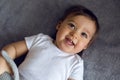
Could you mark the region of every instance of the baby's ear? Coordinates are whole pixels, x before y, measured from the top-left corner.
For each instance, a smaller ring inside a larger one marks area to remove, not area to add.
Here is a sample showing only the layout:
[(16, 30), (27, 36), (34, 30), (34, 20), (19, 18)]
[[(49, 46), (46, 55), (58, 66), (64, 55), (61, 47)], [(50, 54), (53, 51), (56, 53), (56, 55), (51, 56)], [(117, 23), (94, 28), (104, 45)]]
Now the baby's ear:
[(62, 22), (61, 21), (59, 22), (58, 23), (56, 27), (56, 29), (57, 31), (60, 27)]

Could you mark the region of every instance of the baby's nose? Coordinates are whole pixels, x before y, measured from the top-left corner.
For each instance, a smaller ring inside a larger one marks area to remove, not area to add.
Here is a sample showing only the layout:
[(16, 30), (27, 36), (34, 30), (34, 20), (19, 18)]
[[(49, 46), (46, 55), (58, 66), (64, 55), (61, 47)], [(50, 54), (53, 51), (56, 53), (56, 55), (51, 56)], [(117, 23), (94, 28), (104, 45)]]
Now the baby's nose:
[(71, 31), (70, 35), (75, 39), (78, 39), (79, 35), (77, 31), (73, 30), (75, 31)]

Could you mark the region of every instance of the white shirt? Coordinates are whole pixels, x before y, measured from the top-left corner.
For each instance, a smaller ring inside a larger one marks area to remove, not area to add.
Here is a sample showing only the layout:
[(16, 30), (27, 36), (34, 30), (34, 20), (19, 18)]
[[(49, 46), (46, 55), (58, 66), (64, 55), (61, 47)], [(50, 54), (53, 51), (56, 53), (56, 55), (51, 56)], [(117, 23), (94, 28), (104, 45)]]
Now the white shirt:
[(43, 34), (37, 34), (39, 35), (30, 36), (32, 37), (27, 37), (25, 38), (27, 46), (29, 50), (29, 51), (25, 59), (21, 65), (19, 67), (20, 76), (20, 80), (68, 80), (68, 78), (72, 78), (76, 80), (83, 80), (83, 61), (77, 54), (73, 55), (71, 55), (62, 51), (55, 46), (52, 39), (48, 36)]

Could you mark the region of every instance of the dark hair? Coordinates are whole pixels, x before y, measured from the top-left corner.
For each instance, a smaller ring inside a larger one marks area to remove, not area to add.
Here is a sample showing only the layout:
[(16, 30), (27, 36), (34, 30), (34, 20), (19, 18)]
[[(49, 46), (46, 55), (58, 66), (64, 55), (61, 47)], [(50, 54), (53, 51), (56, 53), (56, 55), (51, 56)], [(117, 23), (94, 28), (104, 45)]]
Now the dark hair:
[[(60, 20), (63, 21), (70, 15), (77, 16), (78, 15), (82, 15), (87, 17), (93, 21), (94, 21), (96, 26), (96, 30), (93, 36), (88, 45), (90, 45), (94, 40), (98, 34), (99, 30), (99, 25), (98, 20), (95, 14), (90, 10), (83, 6), (79, 5), (74, 5), (76, 6), (73, 6), (67, 9), (64, 13), (64, 14)], [(83, 51), (82, 50), (82, 52), (83, 52)]]

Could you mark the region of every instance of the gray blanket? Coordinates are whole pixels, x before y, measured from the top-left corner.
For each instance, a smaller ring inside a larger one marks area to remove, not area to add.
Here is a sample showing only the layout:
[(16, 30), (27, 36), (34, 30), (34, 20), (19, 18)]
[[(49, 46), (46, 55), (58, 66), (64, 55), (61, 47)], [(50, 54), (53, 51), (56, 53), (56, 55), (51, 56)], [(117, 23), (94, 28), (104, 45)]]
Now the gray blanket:
[[(41, 32), (49, 35), (52, 37), (54, 37), (55, 30), (55, 26), (57, 22), (62, 15), (64, 10), (71, 5), (80, 4), (85, 6), (94, 12), (97, 16), (99, 20), (100, 26), (101, 28), (100, 33), (97, 39), (94, 43), (88, 50), (84, 52), (83, 57), (85, 63), (84, 65), (85, 69), (84, 76), (84, 80), (120, 80), (120, 1), (118, 0), (0, 0), (0, 49), (5, 45), (12, 42), (24, 39), (25, 36), (28, 36), (40, 33)], [(21, 60), (23, 57), (18, 60), (15, 61), (18, 65), (22, 60)]]

